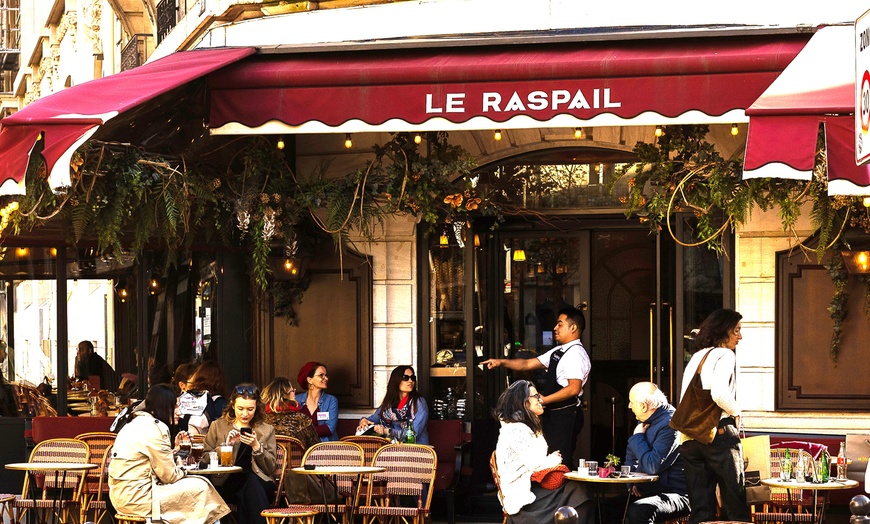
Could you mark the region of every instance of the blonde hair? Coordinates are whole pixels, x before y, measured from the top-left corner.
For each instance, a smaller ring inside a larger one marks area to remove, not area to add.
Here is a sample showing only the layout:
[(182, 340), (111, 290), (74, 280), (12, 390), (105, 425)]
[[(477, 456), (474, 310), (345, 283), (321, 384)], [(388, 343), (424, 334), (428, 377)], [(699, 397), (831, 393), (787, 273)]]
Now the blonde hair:
[(298, 403), (292, 395), (296, 392), (290, 380), (284, 377), (276, 377), (261, 391), (261, 400), (271, 411), (275, 412), (279, 411), (282, 406), (289, 405), (298, 405)]

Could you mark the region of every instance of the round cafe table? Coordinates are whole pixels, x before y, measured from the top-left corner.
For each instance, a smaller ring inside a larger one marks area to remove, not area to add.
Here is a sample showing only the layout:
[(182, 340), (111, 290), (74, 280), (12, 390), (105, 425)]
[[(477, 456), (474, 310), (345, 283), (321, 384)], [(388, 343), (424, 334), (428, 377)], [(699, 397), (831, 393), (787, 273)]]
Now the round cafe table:
[[(628, 476), (612, 477), (599, 477), (597, 473), (593, 474), (581, 474), (576, 471), (565, 472), (564, 477), (569, 480), (590, 483), (594, 485), (592, 492), (596, 499), (598, 518), (599, 523), (603, 522), (603, 501), (605, 493), (601, 487), (605, 485), (622, 484), (621, 485), (654, 482), (658, 480), (658, 476), (639, 473), (632, 473)], [(622, 521), (624, 522), (628, 506), (631, 499), (629, 498), (626, 503)]]
[[(335, 484), (335, 477), (339, 475), (347, 475), (351, 476), (356, 475), (356, 493), (354, 498), (354, 502), (359, 501), (359, 493), (362, 482), (362, 475), (369, 475), (386, 471), (385, 467), (365, 466), (324, 466), (318, 465), (312, 469), (307, 469), (304, 467), (295, 467), (291, 469), (292, 472), (305, 475), (317, 475), (321, 476), (321, 487), (324, 503), (324, 508), (327, 515), (327, 521), (332, 520), (337, 520), (332, 514), (327, 500), (326, 491), (326, 476), (332, 476)], [(347, 522), (353, 522), (353, 513), (355, 509), (353, 504), (347, 506)]]
[(234, 473), (241, 472), (243, 467), (232, 465), (234, 466), (219, 466), (214, 468), (208, 467), (201, 467), (198, 469), (194, 469), (191, 467), (184, 467), (188, 474), (215, 475)]
[(826, 483), (801, 482), (794, 480), (786, 480), (778, 478), (761, 479), (761, 484), (771, 487), (786, 489), (788, 493), (788, 500), (793, 512), (796, 505), (792, 496), (792, 490), (811, 490), (813, 493), (813, 507), (812, 522), (816, 524), (820, 524), (824, 521), (825, 507), (825, 503), (820, 509), (818, 503), (818, 491), (824, 491), (848, 489), (858, 486), (859, 482), (849, 479), (831, 479)]
[[(41, 472), (48, 474), (53, 472), (56, 484), (58, 476), (60, 476), (59, 488), (55, 490), (55, 496), (52, 503), (52, 511), (60, 509), (60, 504), (63, 499), (63, 491), (66, 480), (66, 474), (70, 471), (83, 471), (97, 468), (96, 464), (87, 463), (65, 462), (26, 462), (22, 463), (10, 463), (5, 465), (5, 469), (20, 471), (24, 471), (31, 475)], [(35, 479), (29, 483), (29, 489), (36, 489), (36, 484)], [(45, 515), (43, 515), (43, 519), (39, 524), (46, 524)]]

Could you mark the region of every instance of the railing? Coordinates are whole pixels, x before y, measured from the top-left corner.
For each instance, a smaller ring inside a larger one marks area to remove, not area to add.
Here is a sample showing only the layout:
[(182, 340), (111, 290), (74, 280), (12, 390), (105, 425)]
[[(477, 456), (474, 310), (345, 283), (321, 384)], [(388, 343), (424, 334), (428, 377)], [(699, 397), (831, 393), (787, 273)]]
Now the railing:
[(135, 34), (121, 51), (121, 57), (120, 70), (123, 71), (131, 69), (143, 64), (146, 59), (145, 53), (146, 49), (146, 39), (152, 35), (147, 34)]
[(157, 21), (157, 41), (158, 45), (171, 31), (175, 26), (177, 22), (177, 11), (176, 0), (162, 0), (156, 5)]
[(18, 0), (0, 0), (0, 68), (4, 71), (17, 71), (19, 65), (20, 43), (20, 12)]

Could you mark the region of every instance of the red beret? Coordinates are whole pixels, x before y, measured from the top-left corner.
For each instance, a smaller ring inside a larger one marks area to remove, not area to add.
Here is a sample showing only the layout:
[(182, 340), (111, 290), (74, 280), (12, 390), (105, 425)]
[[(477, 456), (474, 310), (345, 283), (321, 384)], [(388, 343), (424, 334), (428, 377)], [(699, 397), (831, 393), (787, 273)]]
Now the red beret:
[(308, 387), (307, 379), (314, 369), (320, 366), (321, 364), (315, 361), (310, 361), (305, 364), (301, 368), (297, 377), (297, 380), (302, 390), (307, 391)]

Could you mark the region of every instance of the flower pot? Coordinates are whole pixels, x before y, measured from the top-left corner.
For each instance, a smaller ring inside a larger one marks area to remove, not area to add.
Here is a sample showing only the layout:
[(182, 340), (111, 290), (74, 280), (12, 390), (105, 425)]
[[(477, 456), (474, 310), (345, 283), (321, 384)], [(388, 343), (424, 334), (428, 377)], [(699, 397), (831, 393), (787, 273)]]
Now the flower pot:
[(599, 467), (598, 470), (598, 474), (600, 478), (607, 478), (611, 473), (615, 471), (615, 468), (612, 466), (608, 466), (604, 467)]

